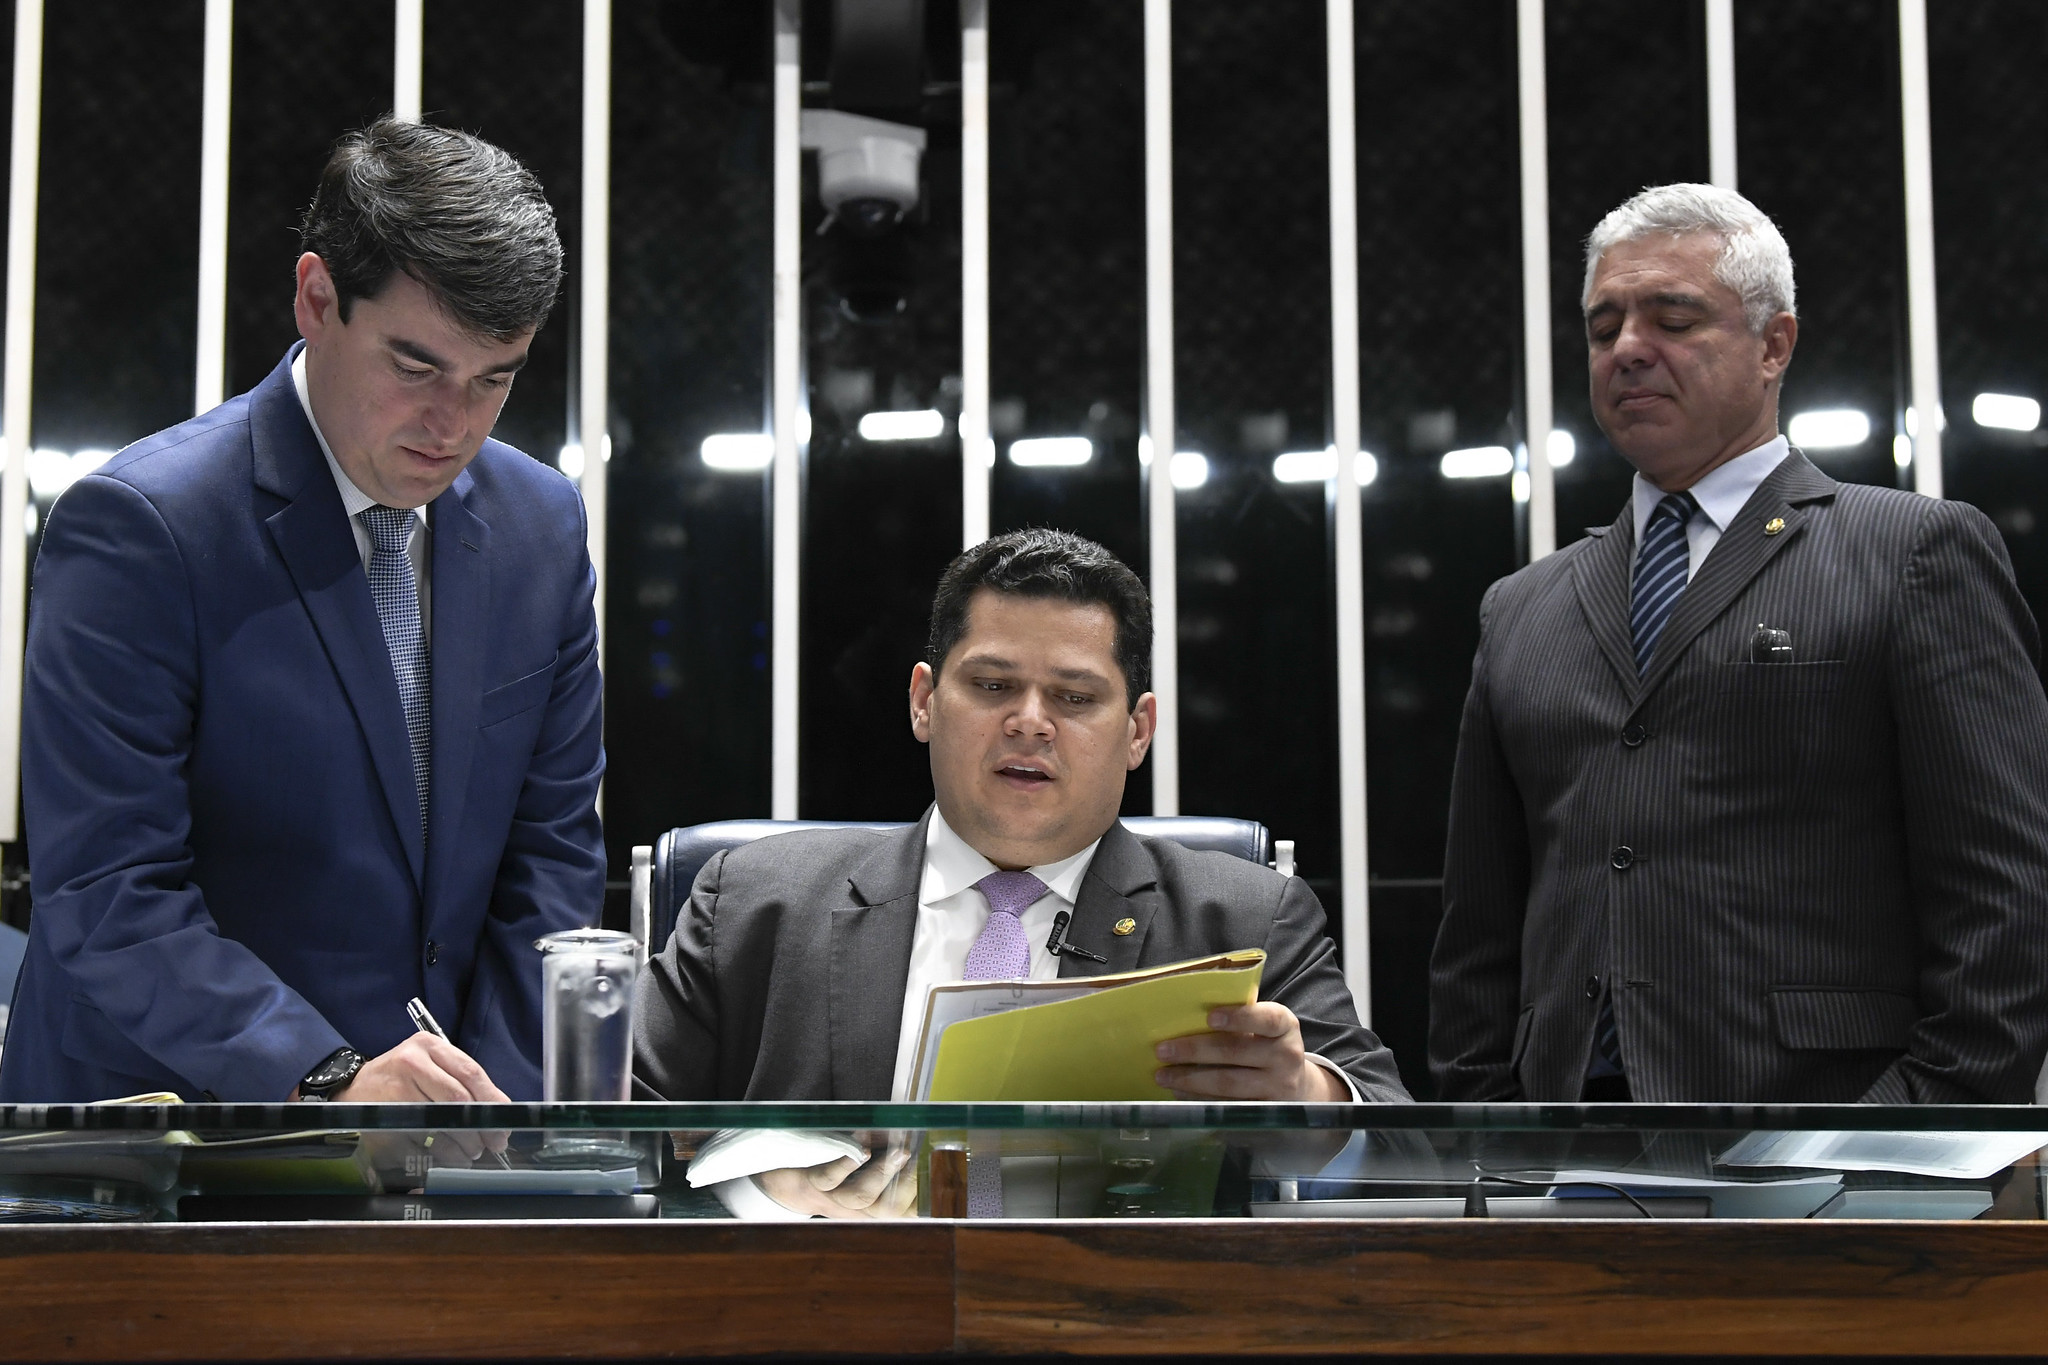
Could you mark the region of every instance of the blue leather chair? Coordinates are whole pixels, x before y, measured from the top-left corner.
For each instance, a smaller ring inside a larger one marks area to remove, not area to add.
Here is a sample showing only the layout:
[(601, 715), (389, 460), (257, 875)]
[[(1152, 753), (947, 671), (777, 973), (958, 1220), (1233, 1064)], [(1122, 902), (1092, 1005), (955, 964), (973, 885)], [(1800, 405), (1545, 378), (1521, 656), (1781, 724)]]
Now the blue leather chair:
[[(748, 819), (713, 822), (674, 829), (662, 834), (654, 847), (648, 916), (650, 950), (657, 952), (666, 944), (699, 871), (716, 853), (771, 835), (797, 830), (831, 828), (898, 829), (908, 822), (825, 821)], [(1191, 849), (1220, 851), (1265, 866), (1273, 866), (1273, 842), (1266, 826), (1254, 821), (1217, 817), (1180, 816), (1176, 817), (1125, 817), (1121, 823), (1140, 836), (1171, 839)]]

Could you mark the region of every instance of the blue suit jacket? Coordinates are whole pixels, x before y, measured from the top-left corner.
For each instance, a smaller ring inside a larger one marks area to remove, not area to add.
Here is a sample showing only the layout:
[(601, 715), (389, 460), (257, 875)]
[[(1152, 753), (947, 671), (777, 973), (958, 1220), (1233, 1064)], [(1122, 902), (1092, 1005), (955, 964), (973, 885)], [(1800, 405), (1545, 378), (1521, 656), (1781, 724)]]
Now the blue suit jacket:
[(540, 1097), (540, 934), (596, 922), (605, 864), (594, 801), (603, 763), (592, 579), (580, 497), (559, 474), (491, 440), (430, 511), (432, 531), (432, 786), (428, 835), (422, 843), (402, 704), (369, 587), (334, 481), (294, 391), (288, 356), (258, 387), (211, 412), (134, 445), (67, 490), (49, 516), (37, 562), (25, 668), (23, 782), (34, 899), (30, 944), (0, 1065), (0, 1102), (76, 1102), (157, 1089), (230, 1101), (281, 1101), (316, 1063), (345, 1044), (374, 1057), (413, 1031), (403, 1006), (416, 993), (513, 1099)]

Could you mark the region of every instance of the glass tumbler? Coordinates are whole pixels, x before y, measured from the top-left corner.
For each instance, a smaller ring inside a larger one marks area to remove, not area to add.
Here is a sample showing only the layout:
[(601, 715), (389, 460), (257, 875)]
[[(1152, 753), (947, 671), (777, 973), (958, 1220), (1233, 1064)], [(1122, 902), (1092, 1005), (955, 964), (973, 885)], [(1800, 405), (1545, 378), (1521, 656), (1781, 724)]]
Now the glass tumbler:
[(543, 965), (543, 1048), (544, 1098), (547, 1102), (610, 1102), (630, 1099), (633, 1004), (639, 968), (638, 942), (629, 934), (596, 929), (580, 929), (550, 934), (536, 941)]

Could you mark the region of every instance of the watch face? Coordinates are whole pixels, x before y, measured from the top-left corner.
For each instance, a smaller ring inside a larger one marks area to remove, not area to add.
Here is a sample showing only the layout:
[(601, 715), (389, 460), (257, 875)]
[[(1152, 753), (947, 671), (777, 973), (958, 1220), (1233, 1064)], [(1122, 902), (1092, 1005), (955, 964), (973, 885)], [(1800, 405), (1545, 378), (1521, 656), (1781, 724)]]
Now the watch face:
[(362, 1058), (350, 1049), (343, 1049), (331, 1056), (305, 1078), (301, 1085), (301, 1091), (322, 1091), (334, 1088), (349, 1080), (362, 1065)]

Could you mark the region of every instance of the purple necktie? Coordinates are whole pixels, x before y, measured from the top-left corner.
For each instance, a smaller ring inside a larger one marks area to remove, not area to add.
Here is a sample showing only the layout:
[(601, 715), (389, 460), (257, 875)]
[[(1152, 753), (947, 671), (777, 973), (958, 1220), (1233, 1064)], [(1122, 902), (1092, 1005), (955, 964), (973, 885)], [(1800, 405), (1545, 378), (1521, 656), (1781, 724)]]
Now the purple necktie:
[[(985, 928), (967, 954), (962, 975), (967, 981), (1028, 979), (1030, 970), (1030, 948), (1020, 920), (1021, 913), (1048, 893), (1048, 887), (1031, 873), (1020, 871), (995, 871), (974, 884), (988, 902), (990, 912)], [(1000, 1163), (1001, 1133), (971, 1134), (968, 1173), (968, 1213), (971, 1218), (1000, 1218), (1003, 1214), (1003, 1189)]]
[(987, 900), (990, 913), (985, 927), (965, 958), (963, 979), (969, 981), (1027, 979), (1030, 971), (1030, 948), (1020, 920), (1021, 913), (1048, 893), (1048, 887), (1031, 873), (1020, 871), (995, 871), (974, 884)]

